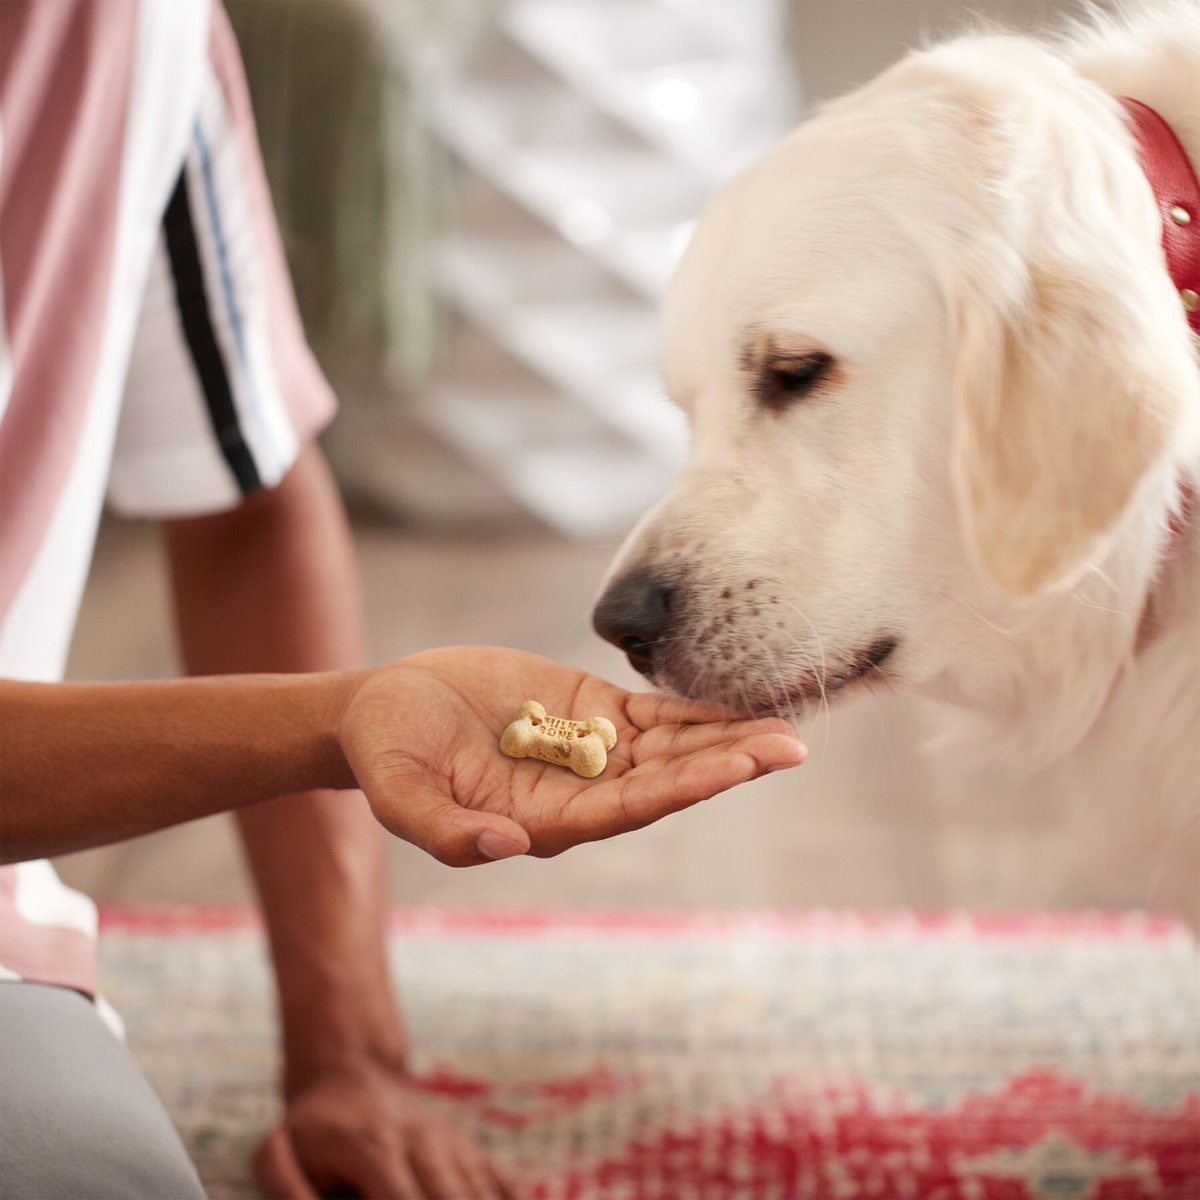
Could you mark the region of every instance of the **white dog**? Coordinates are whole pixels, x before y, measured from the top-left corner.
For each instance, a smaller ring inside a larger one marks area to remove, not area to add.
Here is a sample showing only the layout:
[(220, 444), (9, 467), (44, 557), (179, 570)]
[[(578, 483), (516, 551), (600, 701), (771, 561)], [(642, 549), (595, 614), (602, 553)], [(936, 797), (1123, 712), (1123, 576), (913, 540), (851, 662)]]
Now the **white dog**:
[(631, 534), (595, 612), (596, 628), (660, 686), (750, 709), (791, 712), (834, 690), (907, 689), (942, 704), (942, 729), (1035, 770), (1054, 764), (1123, 773), (1130, 800), (1165, 802), (1200, 860), (1200, 501), (1186, 502), (1200, 487), (1200, 352), (1162, 253), (1163, 224), (1119, 96), (1142, 100), (1165, 118), (1200, 169), (1200, 3), (1174, 1), (1120, 21), (1103, 21), (1056, 43), (996, 34), (965, 37), (909, 56), (864, 88), (824, 109), (729, 185), (706, 210), (672, 284), (664, 313), (664, 381), (691, 421), (691, 458), (670, 493)]

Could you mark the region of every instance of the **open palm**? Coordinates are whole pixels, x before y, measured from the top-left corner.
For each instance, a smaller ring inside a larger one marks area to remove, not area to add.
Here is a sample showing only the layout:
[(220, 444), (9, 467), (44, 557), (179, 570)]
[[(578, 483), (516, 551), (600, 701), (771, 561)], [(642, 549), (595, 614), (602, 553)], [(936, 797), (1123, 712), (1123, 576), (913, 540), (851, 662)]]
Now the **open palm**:
[[(739, 719), (724, 709), (656, 694), (633, 693), (577, 669), (532, 654), (491, 647), (452, 647), (419, 654), (365, 675), (346, 707), (341, 726), (342, 749), (376, 816), (385, 827), (450, 865), (463, 866), (523, 853), (549, 857), (578, 844), (633, 830), (768, 771), (802, 763), (805, 751), (791, 726), (779, 719)], [(498, 750), (500, 735), (525, 699), (538, 699), (550, 714), (578, 720), (603, 715), (615, 724), (618, 739), (602, 775), (590, 780), (534, 759), (512, 760)]]

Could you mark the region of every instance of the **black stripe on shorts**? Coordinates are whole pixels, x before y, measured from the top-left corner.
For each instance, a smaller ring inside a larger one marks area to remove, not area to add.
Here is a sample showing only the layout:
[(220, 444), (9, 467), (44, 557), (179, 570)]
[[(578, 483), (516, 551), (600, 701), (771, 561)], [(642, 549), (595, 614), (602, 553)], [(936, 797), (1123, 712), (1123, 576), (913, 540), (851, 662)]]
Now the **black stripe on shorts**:
[(240, 425), (225, 364), (214, 332), (187, 188), (186, 167), (180, 173), (167, 207), (164, 219), (165, 240), (183, 332), (194, 365), (209, 417), (220, 451), (244, 494), (262, 488), (262, 481)]

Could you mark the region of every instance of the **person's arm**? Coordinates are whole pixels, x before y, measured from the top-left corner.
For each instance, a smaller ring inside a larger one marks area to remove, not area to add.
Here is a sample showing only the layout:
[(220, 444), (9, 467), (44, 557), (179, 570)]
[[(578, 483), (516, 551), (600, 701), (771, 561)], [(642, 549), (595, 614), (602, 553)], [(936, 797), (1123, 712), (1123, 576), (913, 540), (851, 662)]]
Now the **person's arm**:
[[(101, 844), (284, 794), (263, 806), (255, 843), (280, 906), (293, 902), (310, 923), (277, 913), (272, 923), (283, 988), (317, 992), (285, 1001), (290, 1053), (288, 1113), (263, 1146), (257, 1164), (260, 1183), (269, 1194), (316, 1196), (308, 1181), (349, 1186), (364, 1194), (507, 1195), (510, 1189), (463, 1134), (428, 1110), (403, 1080), (403, 1041), (376, 952), (382, 891), (374, 850), (358, 854), (361, 802), (350, 792), (303, 795), (313, 789), (362, 786), (378, 822), (450, 865), (467, 866), (514, 854), (554, 855), (582, 842), (634, 830), (751, 778), (804, 761), (804, 748), (783, 721), (736, 720), (710, 706), (628, 691), (549, 659), (494, 647), (455, 647), (427, 652), (377, 670), (295, 675), (232, 676), (147, 683), (43, 685), (0, 680), (0, 846), (9, 861)], [(603, 775), (591, 781), (533, 760), (514, 761), (498, 752), (497, 740), (522, 700), (537, 698), (556, 716), (608, 716), (619, 735)], [(206, 584), (185, 582), (205, 624), (224, 613), (237, 558), (219, 555)], [(269, 640), (271, 620), (290, 629), (297, 576), (281, 570), (288, 594), (265, 612), (257, 634)], [(250, 538), (255, 563), (264, 570), (266, 549)], [(246, 515), (262, 520), (267, 505), (257, 503)], [(348, 995), (348, 978), (371, 995)], [(361, 909), (339, 913), (338, 896)], [(277, 531), (285, 543), (301, 526)]]
[[(472, 866), (517, 853), (549, 857), (578, 845), (636, 830), (765, 773), (802, 764), (806, 751), (792, 728), (777, 718), (733, 718), (710, 705), (625, 690), (572, 667), (530, 654), (496, 647), (458, 646), (426, 651), (385, 667), (359, 672), (295, 676), (237, 676), (138, 683), (48, 684), (0, 679), (0, 861), (14, 862), (96, 846), (252, 803), (282, 791), (342, 786), (351, 779), (364, 789), (374, 817), (388, 830), (451, 866)], [(602, 714), (613, 721), (619, 738), (602, 775), (590, 780), (531, 759), (516, 761), (501, 754), (496, 743), (513, 716), (516, 696), (542, 697), (549, 712), (573, 719)]]
[(317, 783), (334, 788), (353, 786), (354, 780), (338, 742), (340, 714), (355, 682), (352, 674), (333, 674), (100, 684), (48, 684), (0, 680), (0, 861), (19, 861), (101, 845), (242, 806)]
[[(800, 765), (807, 752), (790, 725), (777, 718), (736, 718), (714, 706), (650, 693), (632, 693), (563, 663), (498, 647), (456, 646), (422, 652), (382, 668), (346, 673), (214, 677), (155, 682), (46, 684), (0, 679), (0, 861), (13, 862), (102, 845), (221, 811), (239, 809), (281, 791), (362, 786), (376, 821), (450, 866), (473, 866), (514, 853), (550, 857), (580, 844), (628, 833), (774, 770)], [(514, 715), (515, 697), (541, 697), (551, 713), (574, 719), (600, 714), (614, 721), (618, 741), (601, 776), (588, 780), (532, 759), (512, 760), (498, 750), (499, 737)]]
[[(236, 816), (267, 921), (280, 992), (288, 1094), (302, 1087), (327, 1058), (338, 1059), (353, 1050), (402, 1060), (406, 1049), (388, 985), (384, 938), (386, 872), (381, 832), (361, 796), (311, 790), (239, 810)], [(251, 671), (326, 671), (358, 668), (364, 658), (356, 561), (341, 504), (319, 451), (310, 445), (277, 488), (254, 496), (231, 513), (168, 523), (167, 537), (179, 638), (188, 672), (201, 675)]]
[[(272, 799), (235, 813), (265, 915), (278, 986), (284, 1053), (285, 1118), (270, 1134), (256, 1155), (256, 1175), (267, 1194), (291, 1193), (300, 1181), (332, 1175), (366, 1194), (398, 1194), (404, 1187), (421, 1196), (411, 1174), (436, 1195), (430, 1164), (444, 1160), (457, 1175), (469, 1170), (482, 1179), (480, 1195), (501, 1195), (504, 1185), (478, 1148), (406, 1084), (408, 1045), (390, 984), (386, 955), (387, 875), (382, 832), (360, 794), (317, 790)], [(364, 658), (357, 566), (341, 502), (320, 452), (309, 445), (278, 487), (253, 497), (231, 513), (168, 523), (167, 537), (179, 637), (187, 669), (194, 675), (249, 671), (325, 671), (358, 667)], [(353, 1138), (343, 1135), (346, 1122), (359, 1131)]]
[[(313, 1181), (337, 1180), (365, 1195), (501, 1196), (510, 1186), (468, 1137), (438, 1114), (407, 1080), (407, 1042), (390, 989), (384, 935), (387, 887), (381, 832), (361, 795), (321, 791), (284, 797), (236, 812), (265, 911), (279, 985), (285, 1050), (287, 1114), (261, 1149), (256, 1165), (260, 1183), (268, 1194), (289, 1193), (292, 1165)], [(224, 515), (170, 524), (168, 536), (180, 634), (189, 670), (204, 674), (235, 671), (320, 671), (358, 667), (363, 655), (356, 563), (342, 506), (319, 451), (308, 448), (279, 487)], [(384, 685), (385, 726), (381, 731), (354, 719), (341, 732), (365, 785), (398, 801), (395, 831), (433, 850), (448, 831), (465, 818), (467, 861), (478, 861), (479, 819), (422, 792), (421, 780), (395, 786), (375, 775), (389, 740), (403, 743), (428, 709), (426, 676), (403, 667), (385, 676), (404, 686)], [(503, 843), (492, 854), (524, 852), (532, 844), (524, 828), (488, 827)], [(476, 755), (495, 756), (494, 731), (466, 740)], [(370, 691), (362, 675), (347, 702)], [(477, 656), (451, 652), (466, 665)]]

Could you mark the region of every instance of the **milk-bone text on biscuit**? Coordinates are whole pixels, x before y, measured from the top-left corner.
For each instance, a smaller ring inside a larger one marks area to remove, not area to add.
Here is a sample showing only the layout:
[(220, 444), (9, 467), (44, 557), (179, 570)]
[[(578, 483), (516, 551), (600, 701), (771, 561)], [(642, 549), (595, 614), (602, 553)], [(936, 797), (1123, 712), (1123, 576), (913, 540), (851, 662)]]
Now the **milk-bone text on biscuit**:
[(607, 752), (616, 745), (617, 735), (613, 723), (604, 717), (595, 717), (580, 721), (548, 716), (544, 707), (536, 701), (528, 700), (521, 705), (514, 720), (506, 729), (501, 739), (500, 750), (511, 758), (531, 757), (556, 765), (565, 766), (581, 777), (594, 778), (604, 771), (607, 761)]

